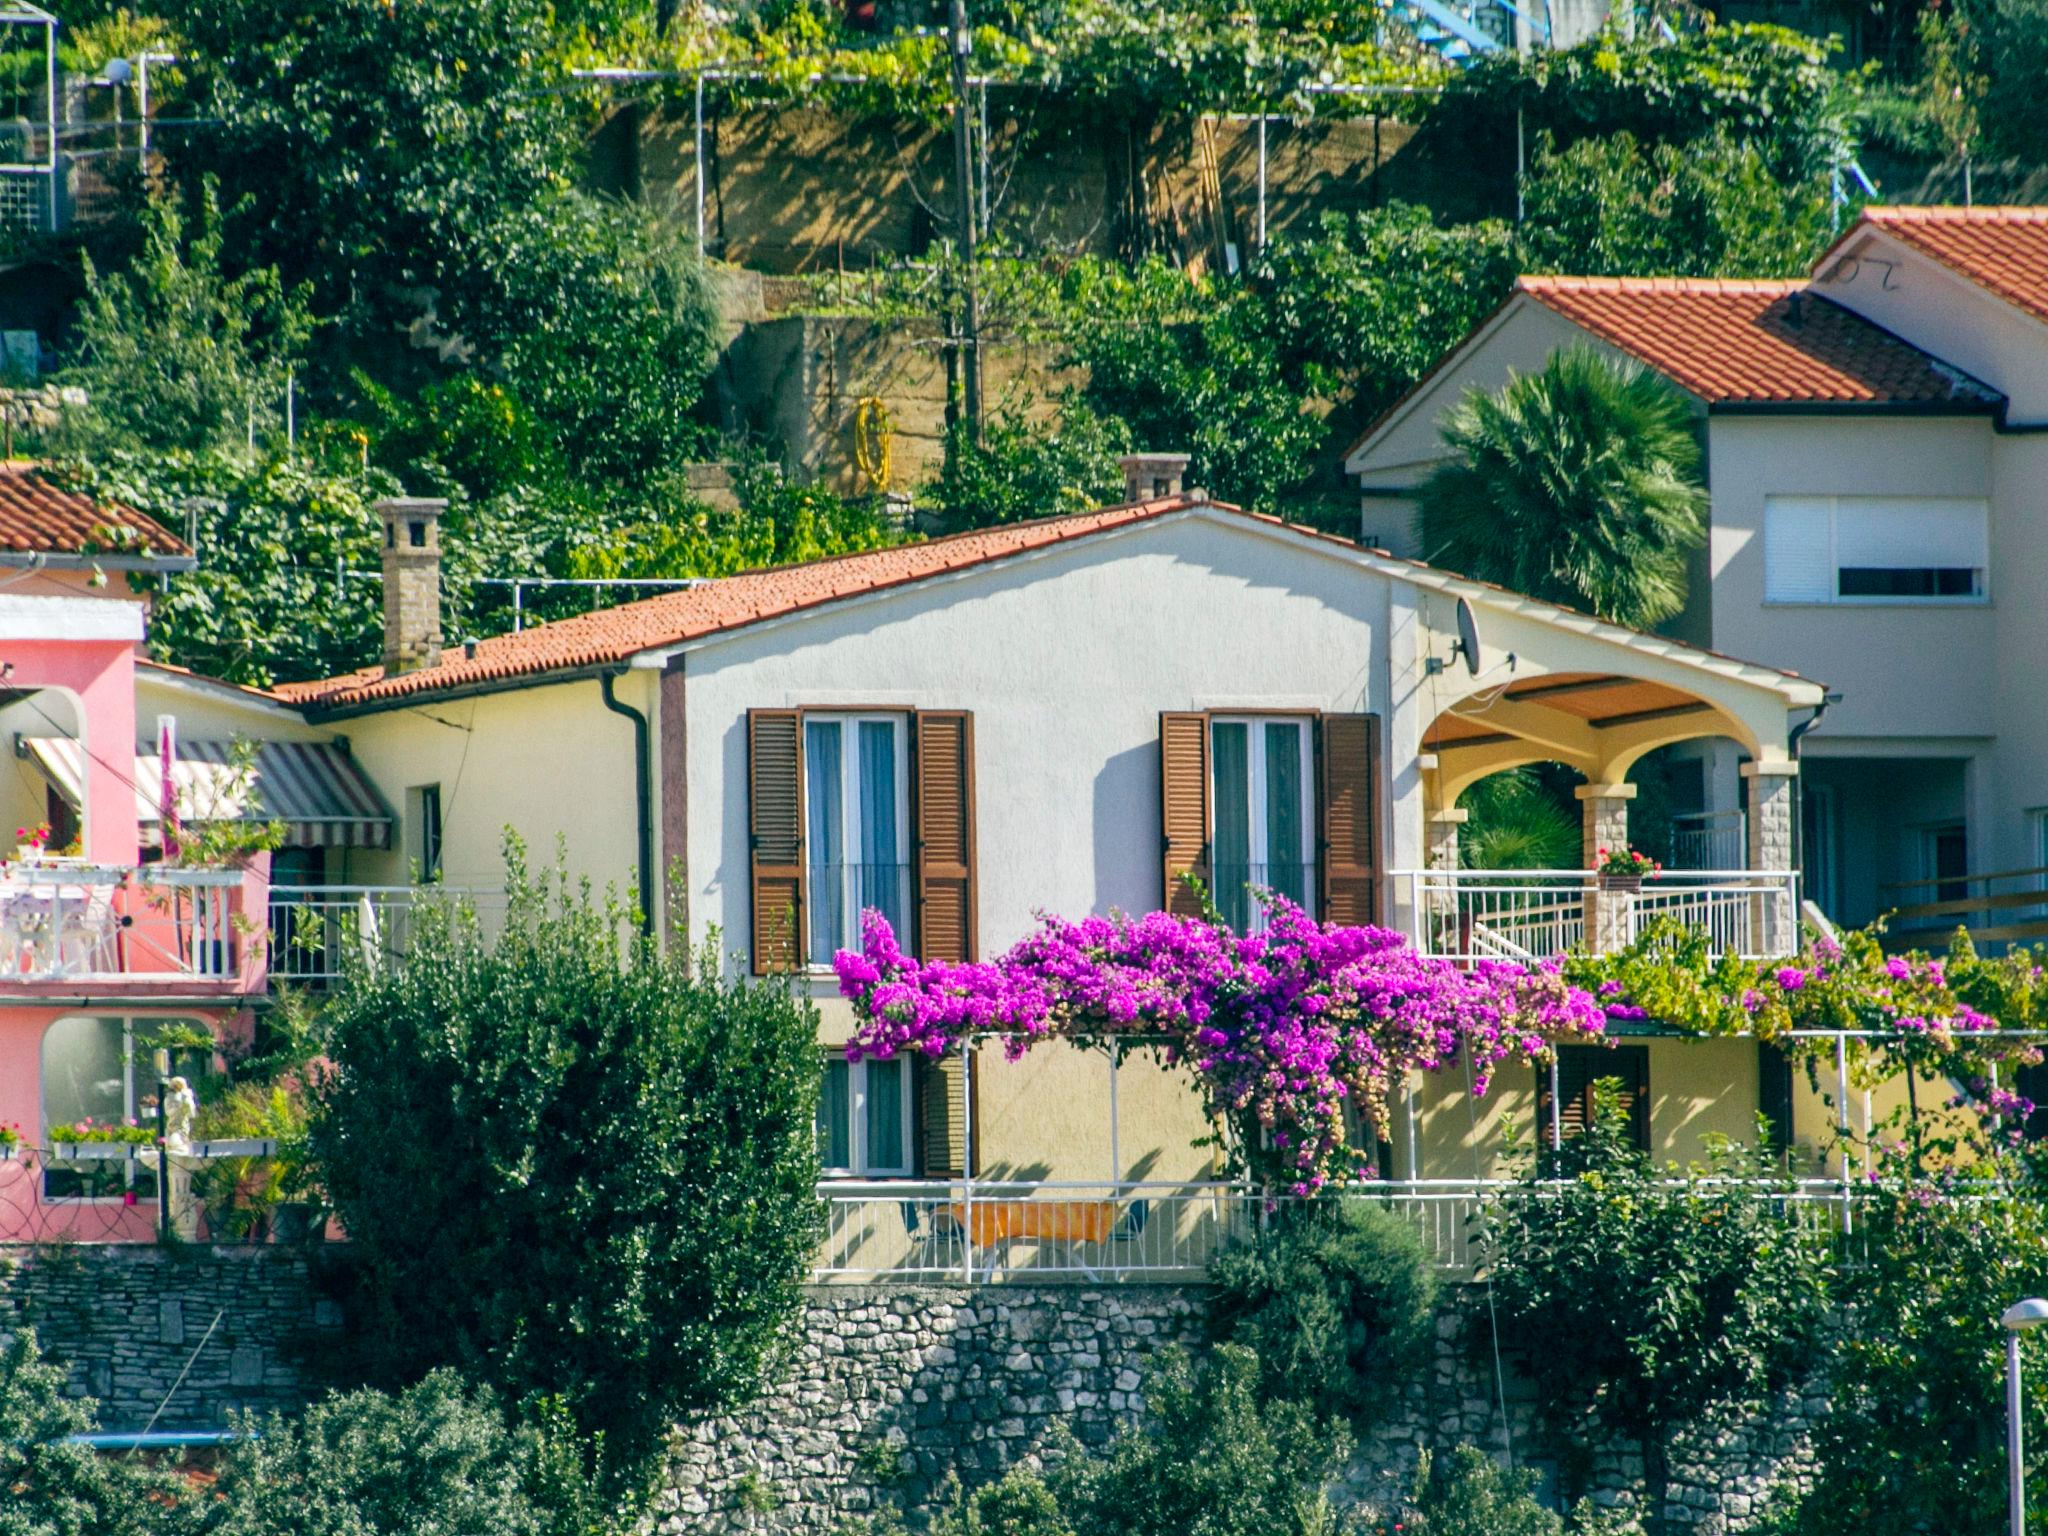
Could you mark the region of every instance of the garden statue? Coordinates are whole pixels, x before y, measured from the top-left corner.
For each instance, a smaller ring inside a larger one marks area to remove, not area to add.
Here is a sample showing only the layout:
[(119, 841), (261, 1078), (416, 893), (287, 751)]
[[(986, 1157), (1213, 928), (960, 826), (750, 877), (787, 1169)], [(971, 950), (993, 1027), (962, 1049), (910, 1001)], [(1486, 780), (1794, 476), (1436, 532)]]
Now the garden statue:
[(197, 1100), (188, 1080), (181, 1075), (168, 1079), (163, 1105), (164, 1142), (163, 1149), (164, 1196), (170, 1203), (170, 1226), (181, 1239), (196, 1240), (198, 1236), (198, 1212), (191, 1193), (192, 1171), (192, 1131), (197, 1109)]

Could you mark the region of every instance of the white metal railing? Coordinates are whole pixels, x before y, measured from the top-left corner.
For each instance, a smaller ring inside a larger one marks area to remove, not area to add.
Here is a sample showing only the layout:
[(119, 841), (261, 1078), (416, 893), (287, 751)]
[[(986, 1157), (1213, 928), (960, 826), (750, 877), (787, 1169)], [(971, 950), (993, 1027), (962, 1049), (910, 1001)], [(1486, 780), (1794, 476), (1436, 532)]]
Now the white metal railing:
[(1672, 868), (1683, 870), (1732, 868), (1741, 865), (1748, 856), (1746, 813), (1738, 809), (1720, 811), (1680, 813), (1672, 815)]
[(236, 894), (243, 876), (235, 870), (94, 865), (81, 860), (55, 858), (9, 866), (0, 878), (0, 983), (171, 976), (210, 980), (232, 979), (237, 973)]
[(272, 979), (317, 988), (339, 982), (354, 959), (378, 964), (401, 957), (410, 941), (414, 911), (424, 902), (463, 902), (480, 907), (503, 906), (503, 891), (430, 886), (345, 886), (273, 885), (269, 895), (269, 971)]
[(1633, 941), (1653, 921), (1665, 917), (1705, 931), (1712, 951), (1760, 958), (1791, 951), (1797, 945), (1798, 877), (1796, 871), (1692, 870), (1670, 872), (1632, 884), (1611, 882), (1583, 870), (1410, 870), (1394, 872), (1398, 898), (1407, 912), (1411, 937), (1420, 953), (1449, 958), (1530, 960), (1582, 949), (1605, 953)]
[(828, 1180), (817, 1186), (828, 1224), (814, 1270), (819, 1281), (855, 1281), (885, 1278), (989, 1282), (1010, 1279), (1151, 1279), (1202, 1274), (1215, 1253), (1249, 1231), (1260, 1204), (1243, 1186), (1216, 1182), (1006, 1182), (977, 1180)]
[[(819, 1282), (868, 1282), (885, 1279), (949, 1280), (974, 1284), (1040, 1280), (1121, 1281), (1200, 1276), (1220, 1250), (1247, 1237), (1300, 1200), (1237, 1184), (828, 1180), (817, 1186), (828, 1226), (813, 1272)], [(1483, 1268), (1485, 1216), (1504, 1202), (1555, 1197), (1569, 1186), (1515, 1181), (1414, 1179), (1363, 1182), (1315, 1199), (1368, 1202), (1397, 1214), (1416, 1228), (1431, 1263), (1448, 1274), (1471, 1275)], [(1726, 1198), (1761, 1200), (1793, 1213), (1813, 1235), (1852, 1239), (1862, 1226), (1857, 1207), (1885, 1192), (1851, 1177), (1724, 1185)], [(1667, 1187), (1715, 1195), (1715, 1185), (1674, 1181)]]

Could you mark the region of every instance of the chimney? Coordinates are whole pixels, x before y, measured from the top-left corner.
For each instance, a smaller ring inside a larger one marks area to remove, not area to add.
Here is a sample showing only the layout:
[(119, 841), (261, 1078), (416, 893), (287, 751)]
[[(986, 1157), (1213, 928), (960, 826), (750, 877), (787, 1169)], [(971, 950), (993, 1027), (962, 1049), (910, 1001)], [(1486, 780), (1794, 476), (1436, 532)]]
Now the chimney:
[(1122, 456), (1120, 461), (1125, 477), (1126, 501), (1134, 502), (1176, 496), (1182, 493), (1184, 475), (1189, 459), (1188, 454), (1140, 452)]
[(439, 520), (447, 504), (445, 499), (400, 497), (381, 500), (375, 504), (383, 526), (382, 568), (384, 589), (383, 664), (388, 675), (436, 665), (441, 658), (440, 567)]

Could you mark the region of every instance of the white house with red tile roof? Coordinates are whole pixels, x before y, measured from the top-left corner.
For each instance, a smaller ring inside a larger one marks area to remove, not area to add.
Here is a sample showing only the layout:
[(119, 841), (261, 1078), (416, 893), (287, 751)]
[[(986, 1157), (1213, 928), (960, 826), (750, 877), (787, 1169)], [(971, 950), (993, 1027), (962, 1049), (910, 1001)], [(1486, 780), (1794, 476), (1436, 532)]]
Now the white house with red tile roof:
[[(1668, 630), (1700, 645), (1825, 679), (1841, 696), (1803, 742), (1801, 861), (1809, 890), (1836, 918), (1860, 923), (1889, 908), (1936, 904), (1926, 925), (2006, 933), (2048, 915), (2030, 896), (2048, 884), (2048, 731), (2029, 689), (2028, 664), (2048, 639), (2036, 615), (2048, 610), (2048, 537), (2041, 491), (2048, 473), (2048, 209), (1869, 208), (1805, 279), (1781, 282), (1534, 276), (1351, 448), (1345, 465), (1362, 486), (1364, 531), (1412, 550), (1412, 491), (1443, 454), (1437, 423), (1467, 388), (1493, 389), (1562, 348), (1585, 345), (1656, 369), (1696, 402), (1705, 441), (1713, 517), (1709, 543), (1695, 564), (1691, 604)], [(1700, 835), (1737, 824), (1740, 751), (1730, 745), (1698, 754)]]

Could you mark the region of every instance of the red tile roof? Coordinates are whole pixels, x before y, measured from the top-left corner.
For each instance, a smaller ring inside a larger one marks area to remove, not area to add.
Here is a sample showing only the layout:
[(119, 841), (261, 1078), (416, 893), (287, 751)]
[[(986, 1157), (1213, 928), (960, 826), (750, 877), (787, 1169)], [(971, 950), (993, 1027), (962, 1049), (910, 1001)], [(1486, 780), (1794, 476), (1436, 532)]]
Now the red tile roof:
[(641, 652), (702, 637), (851, 596), (914, 582), (1134, 523), (1196, 503), (1184, 495), (970, 532), (888, 549), (739, 574), (683, 590), (480, 641), (472, 659), (459, 644), (447, 646), (438, 665), (387, 677), (380, 666), (330, 679), (276, 685), (274, 692), (287, 700), (324, 709), (345, 709), (538, 674), (617, 666)]
[(98, 554), (188, 557), (190, 548), (153, 520), (127, 507), (102, 503), (49, 482), (34, 463), (0, 462), (0, 551), (69, 556)]
[(1524, 277), (1517, 287), (1531, 298), (1664, 375), (1710, 405), (1773, 403), (1893, 404), (1992, 409), (2001, 397), (1994, 390), (1838, 304), (1804, 292), (1805, 280), (1758, 281), (1676, 278)]
[(1858, 224), (1877, 227), (2035, 318), (2048, 322), (2048, 207), (1992, 207), (1865, 207)]

